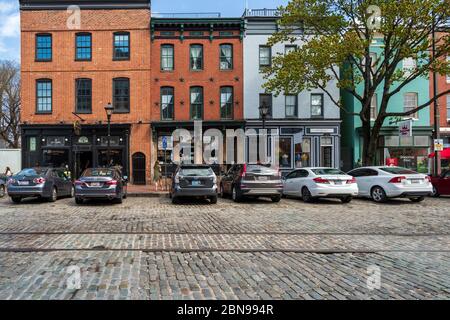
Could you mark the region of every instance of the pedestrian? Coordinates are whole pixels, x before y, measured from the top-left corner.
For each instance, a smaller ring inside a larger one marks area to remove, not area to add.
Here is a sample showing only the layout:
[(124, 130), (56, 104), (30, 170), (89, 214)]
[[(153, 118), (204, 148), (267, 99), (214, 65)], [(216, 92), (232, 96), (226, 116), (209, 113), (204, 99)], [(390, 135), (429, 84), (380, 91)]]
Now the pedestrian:
[(361, 159), (357, 159), (359, 160), (357, 161), (355, 167), (358, 168), (362, 167), (362, 163)]
[(65, 174), (67, 178), (71, 179), (71, 172), (68, 165), (65, 165), (64, 168), (64, 174)]
[(5, 172), (5, 176), (7, 177), (11, 177), (13, 174), (10, 168), (10, 167), (7, 166)]
[(155, 184), (156, 188), (156, 191), (158, 191), (158, 185), (161, 178), (161, 170), (162, 172), (161, 166), (158, 160), (156, 160), (153, 168), (154, 170), (153, 180)]

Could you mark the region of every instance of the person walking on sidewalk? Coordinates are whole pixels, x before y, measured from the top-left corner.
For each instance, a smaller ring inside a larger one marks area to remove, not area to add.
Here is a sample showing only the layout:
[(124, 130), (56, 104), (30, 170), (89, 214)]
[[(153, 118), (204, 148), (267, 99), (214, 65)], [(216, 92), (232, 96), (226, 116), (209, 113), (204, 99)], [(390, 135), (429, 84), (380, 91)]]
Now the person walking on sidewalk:
[(156, 191), (158, 191), (158, 185), (160, 181), (161, 177), (161, 166), (158, 160), (156, 160), (156, 161), (153, 168), (154, 170), (153, 180), (155, 184), (156, 188)]

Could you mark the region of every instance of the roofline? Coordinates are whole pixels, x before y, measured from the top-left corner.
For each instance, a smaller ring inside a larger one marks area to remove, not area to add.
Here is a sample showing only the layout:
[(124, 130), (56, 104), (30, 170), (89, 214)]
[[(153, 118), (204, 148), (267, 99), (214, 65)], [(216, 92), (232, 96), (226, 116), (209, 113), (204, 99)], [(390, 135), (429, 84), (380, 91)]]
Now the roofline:
[(102, 10), (129, 9), (151, 9), (151, 0), (132, 0), (128, 1), (122, 0), (59, 0), (61, 1), (53, 0), (19, 0), (20, 10), (26, 11), (27, 10), (67, 10), (69, 6), (78, 6), (82, 9)]

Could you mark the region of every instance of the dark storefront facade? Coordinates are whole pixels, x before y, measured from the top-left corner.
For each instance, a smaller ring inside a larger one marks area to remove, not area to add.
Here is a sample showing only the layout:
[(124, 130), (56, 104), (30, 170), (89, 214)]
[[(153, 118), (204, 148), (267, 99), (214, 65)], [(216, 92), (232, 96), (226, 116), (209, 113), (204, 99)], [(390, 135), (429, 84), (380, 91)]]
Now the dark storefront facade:
[[(107, 165), (108, 151), (108, 142), (107, 129), (105, 125), (87, 125), (82, 127), (80, 134), (75, 134), (72, 126), (68, 125), (22, 125), (22, 168), (38, 166), (60, 167), (68, 165), (73, 178), (78, 178), (85, 169), (91, 167), (101, 167)], [(118, 165), (122, 167), (124, 175), (129, 175), (129, 139), (130, 125), (111, 125), (110, 152), (111, 165)]]

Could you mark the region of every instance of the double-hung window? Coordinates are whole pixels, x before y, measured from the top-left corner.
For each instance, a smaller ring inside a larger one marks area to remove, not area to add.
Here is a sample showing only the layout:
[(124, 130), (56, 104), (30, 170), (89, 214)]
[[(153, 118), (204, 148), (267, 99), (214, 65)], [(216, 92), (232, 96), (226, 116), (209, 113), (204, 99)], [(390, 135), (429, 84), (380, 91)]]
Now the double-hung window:
[[(272, 94), (260, 94), (260, 101), (259, 105), (260, 107), (265, 106), (263, 107), (267, 108), (267, 112), (266, 117), (268, 118), (272, 118)], [(264, 117), (263, 116), (261, 108), (260, 111), (260, 118)]]
[(202, 70), (203, 70), (203, 46), (201, 45), (191, 45), (190, 48), (190, 69), (195, 71)]
[(40, 79), (36, 81), (36, 113), (52, 113), (52, 80), (48, 79)]
[(259, 64), (260, 68), (269, 67), (271, 66), (272, 55), (270, 46), (260, 46), (259, 49)]
[(222, 87), (221, 89), (220, 96), (221, 108), (220, 106), (221, 119), (225, 119), (229, 120), (233, 119), (233, 87)]
[(37, 37), (36, 38), (35, 57), (36, 61), (51, 61), (52, 59), (52, 35), (50, 34), (39, 34), (35, 36)]
[(76, 60), (79, 60), (84, 61), (82, 60), (88, 61), (92, 59), (92, 37), (90, 33), (80, 33), (76, 35)]
[[(404, 112), (408, 112), (417, 108), (418, 106), (418, 94), (416, 93), (405, 93), (404, 96)], [(418, 113), (416, 112), (411, 115), (407, 117), (410, 117), (416, 119), (418, 119)]]
[(223, 44), (221, 45), (220, 46), (220, 70), (229, 70), (233, 69), (233, 46), (230, 44)]
[(190, 92), (190, 112), (191, 120), (202, 120), (203, 116), (203, 88), (201, 87), (191, 87)]
[(165, 44), (161, 46), (161, 70), (164, 71), (173, 71), (174, 69), (174, 46), (170, 44)]
[(161, 119), (164, 120), (173, 120), (174, 118), (174, 88), (172, 87), (162, 87), (161, 90)]
[(285, 98), (285, 113), (286, 117), (291, 117), (289, 118), (297, 117), (297, 96), (295, 95), (286, 95)]
[(324, 114), (323, 109), (324, 104), (323, 99), (323, 94), (311, 94), (311, 117), (314, 118), (322, 118)]
[(415, 58), (410, 57), (408, 58), (403, 59), (403, 69), (404, 77), (408, 78), (415, 70), (417, 66), (417, 62)]
[(116, 60), (129, 60), (130, 58), (130, 33), (128, 32), (116, 32), (118, 33), (114, 33), (114, 48), (113, 59)]
[(76, 79), (76, 113), (92, 113), (92, 80), (90, 79)]
[(375, 92), (371, 100), (370, 109), (370, 116), (371, 120), (376, 120), (378, 112), (378, 100), (377, 95)]
[(114, 112), (119, 113), (126, 113), (130, 112), (130, 80), (127, 78), (117, 78), (113, 80), (113, 100)]

